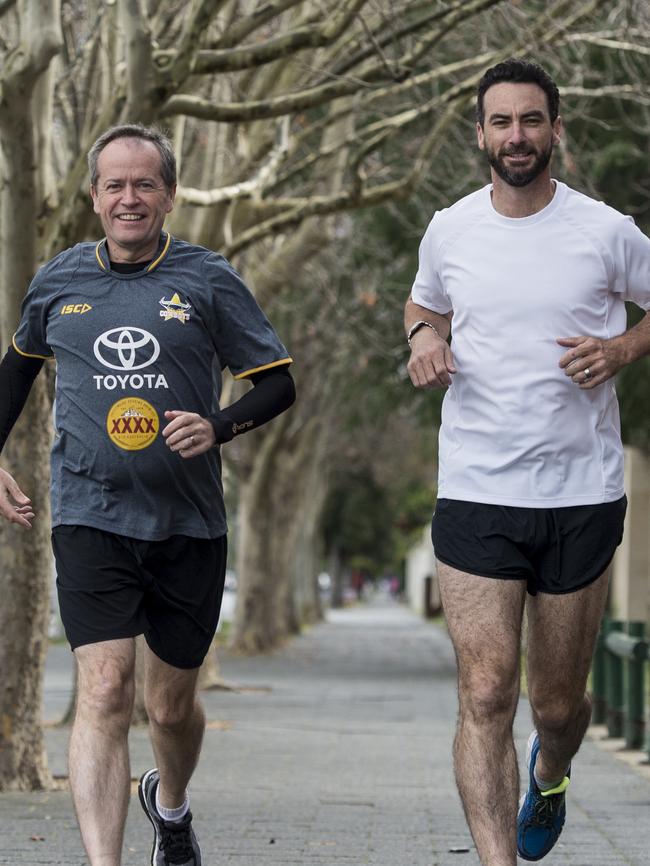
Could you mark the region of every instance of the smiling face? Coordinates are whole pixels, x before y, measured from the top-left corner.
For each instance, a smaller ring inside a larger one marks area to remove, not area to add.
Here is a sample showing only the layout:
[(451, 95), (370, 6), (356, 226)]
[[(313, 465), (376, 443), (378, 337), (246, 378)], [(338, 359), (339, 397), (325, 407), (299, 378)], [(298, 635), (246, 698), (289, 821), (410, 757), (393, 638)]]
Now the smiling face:
[(152, 142), (136, 138), (118, 138), (106, 145), (99, 155), (97, 163), (98, 175), (96, 185), (90, 187), (94, 210), (100, 217), (107, 240), (110, 258), (117, 262), (130, 262), (145, 261), (152, 258), (157, 250), (160, 232), (166, 216), (173, 208), (176, 187), (168, 188), (162, 178), (160, 153)]
[(479, 148), (485, 150), (494, 174), (511, 187), (525, 187), (545, 173), (550, 176), (549, 164), (554, 147), (560, 142), (561, 120), (559, 116), (551, 123), (546, 93), (536, 84), (503, 82), (489, 87), (484, 96), (484, 125), (476, 124)]

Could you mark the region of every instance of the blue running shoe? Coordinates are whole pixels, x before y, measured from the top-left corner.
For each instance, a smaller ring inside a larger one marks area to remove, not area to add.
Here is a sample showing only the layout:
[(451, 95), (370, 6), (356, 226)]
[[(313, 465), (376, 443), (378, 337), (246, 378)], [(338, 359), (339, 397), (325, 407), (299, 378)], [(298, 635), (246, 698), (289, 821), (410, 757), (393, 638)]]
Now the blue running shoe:
[(537, 732), (533, 731), (528, 740), (526, 760), (529, 773), (529, 787), (527, 793), (522, 797), (517, 822), (517, 845), (519, 856), (527, 861), (536, 861), (542, 859), (553, 848), (563, 828), (566, 813), (565, 792), (569, 784), (570, 767), (561, 783), (551, 790), (541, 793), (534, 779), (534, 769), (540, 746)]

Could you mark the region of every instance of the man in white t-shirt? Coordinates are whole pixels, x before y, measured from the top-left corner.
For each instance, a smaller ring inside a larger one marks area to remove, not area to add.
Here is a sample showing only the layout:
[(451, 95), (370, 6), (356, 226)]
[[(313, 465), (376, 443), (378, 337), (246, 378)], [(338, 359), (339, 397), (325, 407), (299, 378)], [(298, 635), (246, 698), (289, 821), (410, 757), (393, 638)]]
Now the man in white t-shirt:
[[(551, 178), (550, 159), (562, 133), (557, 86), (539, 65), (511, 59), (488, 70), (478, 86), (477, 142), (489, 159), (492, 183), (434, 215), (420, 246), (419, 267), (404, 314), (411, 354), (407, 370), (415, 387), (448, 387), (443, 404), (439, 454), (439, 491), (432, 533), (445, 612), (458, 661), (460, 712), (454, 750), (456, 777), (465, 812), (483, 866), (515, 866), (517, 853), (526, 860), (539, 860), (553, 847), (563, 827), (571, 760), (578, 750), (591, 716), (586, 681), (608, 590), (607, 568), (622, 534), (626, 506), (618, 409), (613, 378), (623, 366), (650, 352), (650, 314), (626, 331), (626, 299), (650, 311), (650, 243), (629, 218)], [(528, 790), (518, 807), (518, 770), (511, 728), (518, 699), (521, 624), (525, 604), (528, 612), (528, 685), (534, 724), (527, 755)]]

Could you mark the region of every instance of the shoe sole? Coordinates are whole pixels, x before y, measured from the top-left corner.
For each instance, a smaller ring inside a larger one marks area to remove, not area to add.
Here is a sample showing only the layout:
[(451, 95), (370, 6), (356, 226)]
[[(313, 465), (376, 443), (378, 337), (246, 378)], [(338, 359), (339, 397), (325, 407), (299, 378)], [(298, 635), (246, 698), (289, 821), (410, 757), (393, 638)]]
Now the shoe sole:
[(154, 831), (154, 839), (150, 857), (150, 866), (156, 866), (155, 857), (156, 859), (157, 850), (158, 830), (150, 813), (144, 792), (145, 788), (145, 780), (153, 774), (157, 770), (149, 770), (141, 777), (138, 788), (139, 799), (144, 812), (151, 824)]

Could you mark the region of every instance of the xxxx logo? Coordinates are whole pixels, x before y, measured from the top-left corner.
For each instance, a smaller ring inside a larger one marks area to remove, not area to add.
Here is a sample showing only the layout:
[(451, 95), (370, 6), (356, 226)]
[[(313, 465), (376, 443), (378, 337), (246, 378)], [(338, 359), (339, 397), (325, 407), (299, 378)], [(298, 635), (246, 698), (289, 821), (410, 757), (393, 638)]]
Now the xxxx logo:
[(127, 397), (116, 402), (109, 410), (106, 421), (108, 436), (114, 444), (123, 449), (131, 451), (146, 448), (155, 440), (159, 429), (159, 419), (156, 410), (146, 401), (136, 397)]
[(147, 418), (140, 416), (123, 416), (112, 421), (111, 434), (118, 435), (128, 433), (155, 433), (155, 423), (153, 419)]

